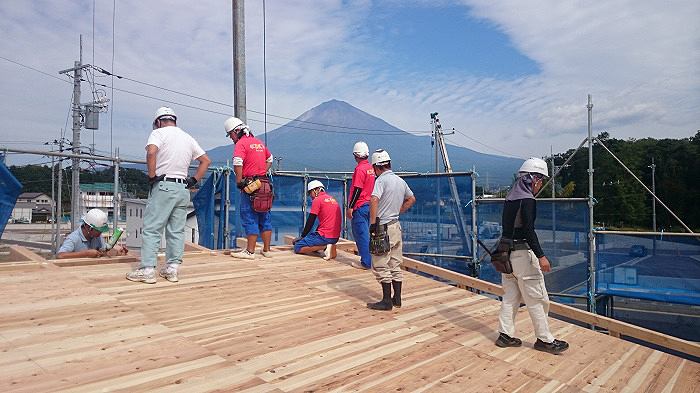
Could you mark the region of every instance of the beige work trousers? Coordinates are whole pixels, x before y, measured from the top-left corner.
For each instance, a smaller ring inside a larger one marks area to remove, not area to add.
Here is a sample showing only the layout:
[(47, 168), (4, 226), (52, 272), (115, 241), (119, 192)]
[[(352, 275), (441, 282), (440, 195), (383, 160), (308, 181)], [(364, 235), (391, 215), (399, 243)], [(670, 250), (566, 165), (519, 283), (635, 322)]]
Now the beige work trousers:
[(378, 255), (373, 255), (372, 260), (372, 270), (375, 275), (378, 282), (383, 283), (390, 283), (393, 281), (402, 281), (403, 276), (401, 268), (401, 264), (403, 260), (402, 249), (402, 228), (398, 221), (388, 225), (387, 231), (389, 237), (390, 251), (384, 254)]
[(502, 274), (502, 284), (504, 292), (499, 318), (499, 332), (504, 333), (511, 337), (515, 337), (515, 330), (514, 319), (522, 302), (526, 304), (537, 338), (547, 343), (553, 342), (554, 338), (549, 330), (547, 317), (550, 304), (546, 289), (543, 275), (539, 265), (538, 259), (531, 250), (511, 251), (510, 258), (513, 268), (513, 274)]

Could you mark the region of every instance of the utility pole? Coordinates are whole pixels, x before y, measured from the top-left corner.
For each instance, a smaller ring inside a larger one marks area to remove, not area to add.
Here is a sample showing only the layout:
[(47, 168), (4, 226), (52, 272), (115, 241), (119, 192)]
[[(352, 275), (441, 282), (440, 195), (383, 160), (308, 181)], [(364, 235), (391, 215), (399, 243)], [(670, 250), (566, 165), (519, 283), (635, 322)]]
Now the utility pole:
[[(656, 209), (655, 186), (655, 170), (656, 166), (654, 162), (654, 158), (652, 156), (652, 164), (647, 167), (652, 168), (652, 195), (653, 193), (652, 202), (652, 214), (653, 218), (652, 223), (652, 231), (655, 232), (657, 231)], [(653, 255), (656, 256), (656, 237), (654, 234), (653, 241)]]
[(588, 170), (589, 184), (588, 202), (589, 210), (589, 231), (588, 235), (589, 245), (589, 257), (588, 302), (588, 312), (596, 313), (595, 291), (596, 281), (595, 240), (595, 236), (593, 232), (594, 224), (594, 206), (593, 197), (594, 193), (593, 186), (593, 176), (594, 172), (593, 165), (593, 153), (592, 149), (593, 145), (592, 126), (592, 109), (593, 107), (591, 95), (589, 93), (587, 106), (588, 114), (588, 146), (589, 166)]
[[(54, 234), (55, 238), (54, 242), (55, 246), (54, 254), (57, 253), (60, 248), (61, 244), (61, 238), (60, 233), (62, 221), (62, 177), (63, 179), (62, 164), (63, 158), (58, 158), (58, 174), (57, 197), (57, 204), (56, 208), (57, 222), (56, 229)], [(59, 152), (63, 153), (63, 138), (61, 138), (59, 142)]]
[[(82, 69), (91, 66), (82, 64), (82, 34), (80, 37), (80, 54), (79, 61), (74, 62), (74, 67), (72, 68), (60, 71), (59, 74), (66, 74), (73, 71), (73, 93), (72, 116), (73, 120), (72, 125), (73, 137), (72, 146), (74, 154), (80, 154), (80, 133), (82, 125), (81, 122), (81, 105), (80, 101), (81, 95), (81, 89)], [(79, 196), (80, 192), (79, 187), (79, 168), (80, 160), (77, 158), (72, 158), (72, 180), (71, 187), (72, 191), (71, 198), (71, 232), (77, 227), (80, 214)]]
[(234, 91), (234, 115), (240, 119), (247, 124), (246, 113), (246, 91), (245, 58), (245, 39), (244, 0), (232, 0), (233, 47), (233, 69)]
[[(55, 254), (57, 250), (55, 248), (54, 235), (55, 231), (56, 219), (56, 210), (55, 187), (55, 158), (53, 155), (51, 158), (51, 196), (52, 200), (51, 223), (52, 253)], [(54, 152), (54, 147), (52, 143), (51, 151)], [(52, 142), (48, 142), (44, 144), (48, 144)]]
[[(476, 242), (475, 237), (470, 246), (468, 239), (466, 221), (454, 177), (450, 176), (448, 181), (455, 205), (453, 209), (454, 218), (462, 239), (464, 253), (471, 249), (472, 251)], [(448, 155), (441, 125), (438, 118), (438, 112), (430, 113), (437, 150), (441, 151), (444, 164), (445, 172), (449, 174), (453, 172)], [(438, 254), (442, 252), (439, 250), (441, 242), (440, 204), (441, 200), (440, 195), (440, 177), (438, 177), (437, 198), (438, 225), (437, 234)]]

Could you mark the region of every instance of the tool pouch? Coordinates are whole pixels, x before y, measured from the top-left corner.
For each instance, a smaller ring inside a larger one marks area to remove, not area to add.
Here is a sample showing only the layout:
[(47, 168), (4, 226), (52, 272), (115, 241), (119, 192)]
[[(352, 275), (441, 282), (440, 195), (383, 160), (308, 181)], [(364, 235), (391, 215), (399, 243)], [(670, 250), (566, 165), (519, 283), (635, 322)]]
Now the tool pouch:
[[(254, 192), (250, 195), (251, 200), (251, 204), (254, 211), (259, 212), (266, 212), (270, 211), (274, 200), (274, 193), (273, 186), (268, 179), (258, 179), (260, 178), (254, 180), (251, 184), (258, 182), (258, 186)], [(244, 190), (247, 192), (248, 185)]]
[(390, 252), (390, 243), (389, 236), (387, 230), (388, 224), (384, 224), (382, 225), (377, 225), (376, 233), (371, 233), (370, 236), (369, 250), (371, 254), (378, 255), (384, 254)]
[(513, 240), (506, 238), (499, 239), (498, 248), (491, 255), (491, 262), (494, 267), (498, 272), (506, 274), (510, 274), (513, 272), (512, 265), (510, 259), (510, 254), (513, 248)]

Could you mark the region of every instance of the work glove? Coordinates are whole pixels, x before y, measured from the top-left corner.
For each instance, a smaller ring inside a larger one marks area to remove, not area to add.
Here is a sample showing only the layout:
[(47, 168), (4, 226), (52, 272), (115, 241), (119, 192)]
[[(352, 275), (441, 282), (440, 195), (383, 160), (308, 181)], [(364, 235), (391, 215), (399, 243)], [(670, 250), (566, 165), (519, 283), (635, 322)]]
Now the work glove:
[(165, 178), (165, 175), (161, 175), (159, 176), (149, 177), (149, 182), (148, 180), (149, 186), (149, 188), (151, 188), (157, 183), (161, 181)]
[(378, 223), (377, 225), (376, 221), (374, 224), (370, 224), (369, 231), (372, 235), (376, 234), (377, 230)]
[(239, 190), (243, 190), (246, 186), (246, 185), (245, 181), (241, 181), (236, 184), (236, 186)]
[(188, 189), (193, 187), (197, 182), (196, 178), (192, 176), (192, 177), (187, 178), (187, 181), (186, 186)]
[(292, 242), (292, 244), (297, 244), (295, 243), (299, 241), (303, 238), (300, 236), (296, 237)]

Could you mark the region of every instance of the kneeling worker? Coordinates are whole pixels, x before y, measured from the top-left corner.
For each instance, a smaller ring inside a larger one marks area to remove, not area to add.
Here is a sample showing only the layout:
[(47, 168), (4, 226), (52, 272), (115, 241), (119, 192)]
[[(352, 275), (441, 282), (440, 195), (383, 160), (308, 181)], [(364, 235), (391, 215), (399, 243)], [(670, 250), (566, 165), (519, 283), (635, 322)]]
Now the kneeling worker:
[[(308, 195), (313, 199), (312, 207), (301, 236), (296, 238), (293, 242), (295, 253), (310, 253), (316, 251), (325, 249), (325, 260), (336, 258), (336, 252), (335, 245), (339, 239), (342, 223), (342, 213), (336, 199), (326, 193), (322, 183), (316, 179), (308, 183)], [(319, 221), (319, 224), (316, 232), (310, 233), (317, 217)]]
[(108, 217), (106, 213), (98, 209), (92, 209), (86, 213), (80, 227), (67, 236), (56, 256), (57, 259), (78, 258), (92, 258), (101, 257), (107, 255), (126, 255), (128, 251), (127, 247), (115, 246), (111, 251), (105, 251), (106, 245), (100, 234), (108, 231)]
[[(399, 220), (399, 215), (409, 209), (415, 201), (414, 194), (405, 181), (392, 171), (390, 157), (386, 151), (379, 149), (372, 156), (372, 164), (376, 178), (370, 201), (370, 236), (376, 238), (379, 233), (388, 233), (389, 247), (388, 252), (374, 256), (372, 260), (372, 270), (382, 287), (383, 296), (381, 301), (367, 304), (368, 308), (378, 310), (390, 310), (394, 307), (401, 307), (402, 272), (401, 265), (403, 261), (402, 248), (402, 229)], [(392, 286), (394, 290), (394, 297), (391, 296)]]

